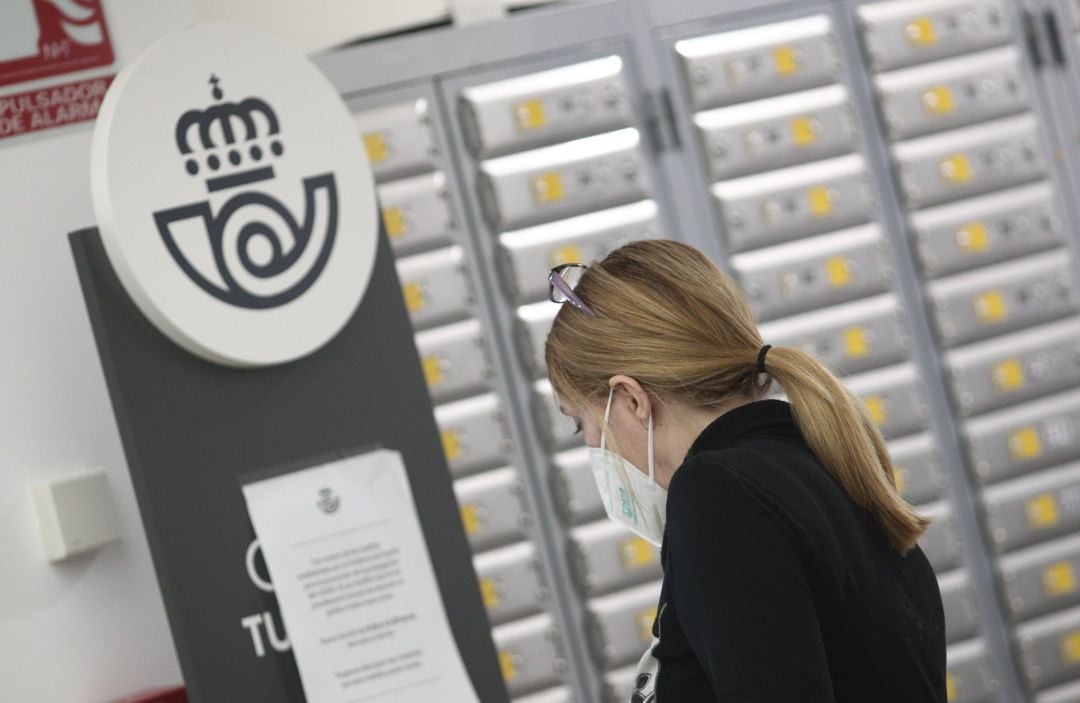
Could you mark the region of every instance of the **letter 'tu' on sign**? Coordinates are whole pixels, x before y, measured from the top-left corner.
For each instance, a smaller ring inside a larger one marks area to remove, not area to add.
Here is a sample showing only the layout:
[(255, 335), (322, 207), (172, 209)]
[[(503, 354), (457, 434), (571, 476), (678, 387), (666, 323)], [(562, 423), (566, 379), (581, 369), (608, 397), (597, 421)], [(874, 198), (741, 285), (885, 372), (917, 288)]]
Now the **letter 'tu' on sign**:
[(373, 178), (351, 117), (333, 86), (305, 56), (266, 32), (223, 23), (205, 23), (168, 35), (123, 69), (109, 89), (95, 127), (91, 160), (92, 196), (97, 221), (108, 257), (126, 291), (145, 315), (167, 336), (189, 351), (216, 363), (241, 367), (265, 366), (302, 358), (331, 340), (352, 316), (364, 295), (376, 258), (378, 227)]

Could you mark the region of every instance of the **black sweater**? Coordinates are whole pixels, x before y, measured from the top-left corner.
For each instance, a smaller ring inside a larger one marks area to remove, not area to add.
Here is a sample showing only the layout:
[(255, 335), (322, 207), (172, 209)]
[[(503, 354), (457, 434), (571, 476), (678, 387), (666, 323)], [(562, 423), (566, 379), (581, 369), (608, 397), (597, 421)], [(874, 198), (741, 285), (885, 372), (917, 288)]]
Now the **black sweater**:
[(633, 703), (946, 703), (944, 618), (938, 583), (924, 553), (917, 547), (903, 557), (891, 550), (879, 525), (850, 499), (805, 444), (786, 402), (772, 399), (749, 403), (722, 415), (699, 435), (669, 485), (666, 528), (661, 553), (664, 575), (653, 644), (640, 663)]

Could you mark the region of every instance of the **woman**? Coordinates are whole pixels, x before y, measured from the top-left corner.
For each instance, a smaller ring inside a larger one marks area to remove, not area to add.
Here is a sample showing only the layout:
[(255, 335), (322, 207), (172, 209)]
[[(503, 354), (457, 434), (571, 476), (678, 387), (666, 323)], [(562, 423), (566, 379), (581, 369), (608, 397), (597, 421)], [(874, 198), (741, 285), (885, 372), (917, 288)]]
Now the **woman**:
[[(564, 266), (551, 271), (551, 299), (565, 304), (556, 316), (545, 350), (549, 375), (563, 412), (575, 420), (584, 437), (608, 515), (659, 546), (664, 575), (652, 645), (639, 663), (634, 702), (687, 703), (942, 703), (946, 702), (944, 616), (936, 577), (916, 541), (930, 524), (898, 496), (884, 440), (863, 406), (813, 356), (793, 347), (770, 348), (759, 336), (749, 305), (732, 280), (697, 250), (675, 241), (651, 240), (625, 245), (594, 266)], [(790, 401), (764, 398), (775, 379)]]

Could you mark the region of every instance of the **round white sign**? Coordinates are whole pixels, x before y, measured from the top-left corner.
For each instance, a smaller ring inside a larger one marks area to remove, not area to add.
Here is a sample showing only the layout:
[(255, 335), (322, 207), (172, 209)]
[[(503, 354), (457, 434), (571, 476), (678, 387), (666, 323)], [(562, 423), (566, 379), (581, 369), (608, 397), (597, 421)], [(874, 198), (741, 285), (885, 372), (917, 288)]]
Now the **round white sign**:
[(144, 314), (165, 334), (188, 350), (211, 361), (232, 366), (262, 366), (294, 360), (312, 352), (333, 338), (353, 315), (367, 287), (376, 254), (378, 228), (373, 178), (354, 123), (334, 87), (308, 59), (279, 39), (262, 31), (210, 22), (177, 32), (159, 41), (117, 76), (102, 105), (93, 137), (91, 169), (93, 203), (104, 246), (122, 284)]

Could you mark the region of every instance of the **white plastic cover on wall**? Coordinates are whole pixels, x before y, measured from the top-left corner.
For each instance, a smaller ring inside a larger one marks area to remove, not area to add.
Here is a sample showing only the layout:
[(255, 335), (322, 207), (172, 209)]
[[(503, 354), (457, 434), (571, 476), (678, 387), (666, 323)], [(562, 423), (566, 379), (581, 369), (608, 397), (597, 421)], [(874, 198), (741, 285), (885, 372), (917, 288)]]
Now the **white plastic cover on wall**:
[[(382, 0), (322, 0), (318, 3), (297, 3), (290, 0), (194, 0), (200, 20), (236, 22), (268, 30), (289, 41), (303, 52), (314, 53), (347, 43), (451, 20), (453, 7), (462, 4), (457, 0), (409, 0), (405, 2), (386, 2)], [(502, 0), (501, 4), (508, 9), (543, 4), (556, 0)]]

